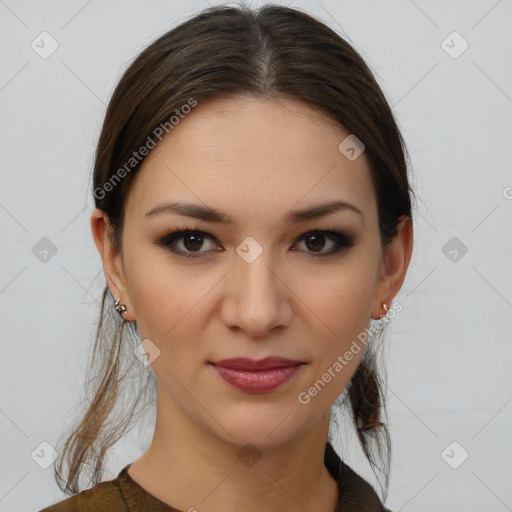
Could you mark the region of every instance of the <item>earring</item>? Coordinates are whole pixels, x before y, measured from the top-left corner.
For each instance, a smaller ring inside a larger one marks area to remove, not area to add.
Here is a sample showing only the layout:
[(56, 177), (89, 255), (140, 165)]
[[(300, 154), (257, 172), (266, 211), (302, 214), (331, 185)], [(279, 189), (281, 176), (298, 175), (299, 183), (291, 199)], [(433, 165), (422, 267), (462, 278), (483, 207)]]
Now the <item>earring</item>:
[(383, 301), (382, 305), (385, 312), (379, 316), (379, 319), (381, 319), (386, 316), (387, 312), (388, 312), (388, 308), (386, 303), (384, 302)]
[(121, 298), (120, 297), (115, 300), (114, 308), (120, 313), (121, 317), (126, 310), (127, 309), (125, 305), (120, 303)]

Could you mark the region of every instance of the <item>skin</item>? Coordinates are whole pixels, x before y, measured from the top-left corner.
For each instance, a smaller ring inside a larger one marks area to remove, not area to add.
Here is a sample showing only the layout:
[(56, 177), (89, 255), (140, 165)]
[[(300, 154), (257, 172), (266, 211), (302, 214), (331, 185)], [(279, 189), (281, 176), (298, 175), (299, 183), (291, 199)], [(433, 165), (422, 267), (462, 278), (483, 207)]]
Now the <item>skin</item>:
[[(124, 319), (136, 322), (142, 340), (149, 339), (161, 352), (151, 365), (157, 380), (157, 417), (153, 441), (145, 453), (130, 466), (129, 475), (150, 493), (181, 511), (260, 511), (263, 502), (267, 511), (335, 511), (338, 496), (336, 483), (323, 464), (331, 407), (351, 379), (363, 354), (363, 349), (307, 404), (298, 402), (298, 393), (308, 390), (366, 328), (383, 313), (382, 301), (390, 307), (405, 278), (412, 250), (412, 225), (409, 217), (401, 220), (396, 238), (384, 253), (380, 243), (376, 199), (370, 176), (369, 161), (365, 153), (350, 162), (337, 147), (350, 132), (310, 107), (295, 100), (268, 100), (241, 97), (201, 103), (153, 149), (143, 163), (127, 197), (121, 251), (114, 251), (107, 236), (108, 216), (97, 208), (91, 216), (91, 227), (110, 291), (128, 307)], [(306, 362), (298, 373), (275, 391), (254, 395), (232, 387), (207, 362), (232, 357), (264, 358), (272, 354)], [(145, 216), (150, 209), (168, 201), (185, 201), (213, 207), (227, 214), (234, 222), (230, 226), (166, 212)], [(344, 200), (358, 207), (362, 215), (347, 208), (314, 220), (291, 223), (282, 220), (290, 210), (306, 208), (330, 200)], [(157, 243), (166, 233), (186, 227), (211, 234), (202, 243), (182, 237), (174, 247), (201, 255), (195, 259), (177, 255)], [(327, 257), (316, 256), (337, 247), (331, 238), (298, 240), (305, 232), (324, 229), (337, 230), (354, 235), (354, 245)], [(235, 250), (250, 235), (264, 250), (256, 260), (248, 264)], [(261, 458), (249, 468), (237, 454), (248, 442), (256, 446)]]

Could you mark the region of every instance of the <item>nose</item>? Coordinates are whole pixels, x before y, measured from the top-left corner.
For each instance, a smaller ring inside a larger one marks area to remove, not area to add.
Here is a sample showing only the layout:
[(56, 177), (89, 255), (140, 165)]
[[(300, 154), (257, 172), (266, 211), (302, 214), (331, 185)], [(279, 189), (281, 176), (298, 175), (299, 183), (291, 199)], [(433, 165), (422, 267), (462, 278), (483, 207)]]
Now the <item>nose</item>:
[(290, 302), (293, 298), (292, 292), (286, 285), (286, 280), (280, 267), (263, 251), (254, 261), (250, 262), (237, 255), (235, 257), (234, 268), (226, 277), (221, 315), (224, 325), (232, 330), (241, 330), (248, 338), (259, 339), (267, 337), (274, 331), (289, 325), (292, 318), (293, 311)]

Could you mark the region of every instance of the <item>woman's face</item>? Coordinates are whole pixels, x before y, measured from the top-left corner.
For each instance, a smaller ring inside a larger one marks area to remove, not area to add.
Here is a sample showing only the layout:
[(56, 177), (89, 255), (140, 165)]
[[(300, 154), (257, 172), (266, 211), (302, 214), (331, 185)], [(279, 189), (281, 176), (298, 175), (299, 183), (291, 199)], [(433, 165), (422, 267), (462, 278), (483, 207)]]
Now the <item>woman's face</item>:
[[(264, 446), (276, 445), (295, 437), (328, 418), (330, 407), (347, 385), (361, 360), (364, 346), (357, 338), (381, 312), (381, 302), (390, 299), (383, 269), (375, 193), (371, 183), (369, 161), (364, 151), (357, 159), (348, 159), (337, 147), (350, 134), (301, 102), (240, 98), (200, 104), (149, 153), (135, 179), (126, 202), (117, 292), (128, 308), (125, 318), (136, 320), (141, 340), (149, 339), (160, 352), (151, 365), (157, 379), (159, 400), (189, 423), (228, 442)], [(260, 360), (269, 356), (279, 356), (304, 363), (289, 379), (273, 390), (243, 390), (223, 379), (211, 362), (240, 357)], [(201, 219), (164, 208), (168, 202), (197, 206), (196, 212), (216, 211)], [(350, 205), (315, 217), (313, 208), (337, 201)], [(168, 233), (185, 229), (199, 231), (173, 240)], [(356, 340), (361, 349), (349, 360), (344, 356)], [(309, 391), (327, 371), (331, 376), (313, 391)], [(295, 213), (308, 211), (312, 214), (293, 217)], [(318, 233), (327, 229), (335, 234)]]

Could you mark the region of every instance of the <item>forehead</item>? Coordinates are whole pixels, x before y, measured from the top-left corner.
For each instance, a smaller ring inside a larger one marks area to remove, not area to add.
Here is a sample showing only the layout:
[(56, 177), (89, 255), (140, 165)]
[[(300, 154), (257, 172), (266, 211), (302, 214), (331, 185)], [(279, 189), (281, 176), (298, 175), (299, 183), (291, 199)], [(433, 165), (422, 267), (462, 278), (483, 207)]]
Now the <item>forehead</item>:
[(343, 126), (303, 102), (293, 100), (257, 99), (248, 96), (200, 103), (173, 128), (146, 157), (132, 185), (126, 206), (127, 213), (140, 217), (160, 202), (182, 200), (205, 204), (238, 215), (265, 211), (277, 216), (292, 208), (306, 206), (327, 200), (346, 200), (355, 204), (368, 215), (375, 213), (375, 202), (368, 158), (364, 152), (352, 162), (340, 151), (339, 146), (350, 134)]

